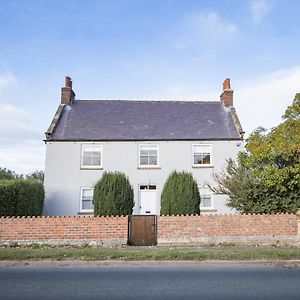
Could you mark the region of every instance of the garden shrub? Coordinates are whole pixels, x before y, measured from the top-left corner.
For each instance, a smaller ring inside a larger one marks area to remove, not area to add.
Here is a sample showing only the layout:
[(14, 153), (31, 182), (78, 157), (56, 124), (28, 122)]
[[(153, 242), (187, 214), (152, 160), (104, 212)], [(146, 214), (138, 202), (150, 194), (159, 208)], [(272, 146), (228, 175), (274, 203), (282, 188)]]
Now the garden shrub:
[(102, 177), (96, 184), (94, 188), (93, 202), (94, 206), (94, 215), (127, 215), (132, 214), (132, 210), (134, 205), (134, 196), (132, 187), (128, 179), (124, 173), (118, 172), (104, 172)]
[(0, 216), (38, 216), (42, 214), (44, 199), (45, 194), (43, 184), (35, 180), (30, 180), (15, 179), (11, 180), (0, 180)]
[(200, 214), (200, 196), (197, 184), (193, 177), (191, 173), (185, 172), (181, 172), (173, 171), (169, 176), (164, 186), (163, 191), (161, 195), (161, 215), (171, 215), (194, 214)]

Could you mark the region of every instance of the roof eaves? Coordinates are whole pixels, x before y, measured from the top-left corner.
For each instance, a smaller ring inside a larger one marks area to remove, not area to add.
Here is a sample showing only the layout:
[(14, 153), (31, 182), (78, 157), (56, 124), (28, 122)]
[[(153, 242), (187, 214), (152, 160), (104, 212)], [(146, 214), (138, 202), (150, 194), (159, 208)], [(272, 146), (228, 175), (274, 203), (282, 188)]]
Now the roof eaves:
[(233, 120), (233, 122), (238, 133), (241, 139), (243, 139), (245, 132), (242, 128), (241, 124), (239, 120), (238, 116), (234, 107), (230, 107), (230, 113)]
[(56, 112), (48, 129), (45, 133), (45, 134), (46, 139), (44, 140), (49, 140), (51, 137), (52, 133), (53, 133), (56, 126), (62, 114), (65, 104), (60, 104), (58, 107)]
[(98, 139), (66, 139), (49, 139), (45, 140), (45, 142), (49, 141), (50, 142), (122, 142), (126, 141), (131, 142), (145, 142), (150, 141), (148, 142), (159, 141), (237, 141), (241, 139), (239, 138), (231, 138), (227, 137), (229, 138), (196, 138), (176, 139), (148, 139)]
[(206, 100), (202, 101), (198, 100), (156, 100), (138, 99), (140, 100), (134, 99), (76, 99), (75, 102), (112, 102), (110, 103), (120, 102), (125, 103), (123, 102), (138, 103), (183, 103), (181, 104), (190, 103), (212, 103), (216, 104), (217, 102), (219, 105), (220, 101), (214, 101)]

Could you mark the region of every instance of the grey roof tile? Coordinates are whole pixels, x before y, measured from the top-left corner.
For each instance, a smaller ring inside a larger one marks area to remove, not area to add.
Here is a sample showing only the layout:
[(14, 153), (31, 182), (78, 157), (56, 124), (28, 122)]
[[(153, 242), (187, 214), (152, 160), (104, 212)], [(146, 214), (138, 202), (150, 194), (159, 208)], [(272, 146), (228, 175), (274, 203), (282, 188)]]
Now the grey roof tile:
[(229, 109), (225, 108), (222, 102), (218, 102), (154, 101), (103, 100), (74, 100), (72, 104), (64, 107), (62, 114), (49, 140), (157, 140), (197, 140), (230, 139), (241, 139), (236, 129)]

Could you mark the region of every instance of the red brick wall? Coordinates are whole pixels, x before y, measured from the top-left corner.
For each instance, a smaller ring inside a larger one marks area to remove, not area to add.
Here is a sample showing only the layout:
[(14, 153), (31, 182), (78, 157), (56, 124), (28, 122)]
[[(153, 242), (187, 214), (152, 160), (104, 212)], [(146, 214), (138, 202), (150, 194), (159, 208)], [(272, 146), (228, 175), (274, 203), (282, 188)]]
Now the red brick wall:
[(278, 238), (285, 236), (294, 236), (296, 239), (298, 232), (298, 217), (294, 214), (277, 214), (269, 215), (265, 214), (259, 215), (243, 215), (212, 215), (190, 216), (162, 216), (158, 217), (158, 242), (166, 242), (190, 240), (198, 241), (202, 240), (215, 239), (225, 237), (237, 237), (242, 239), (247, 237)]
[(80, 217), (0, 217), (0, 240), (3, 241), (8, 240), (19, 241), (32, 240), (36, 241), (41, 240), (101, 240), (105, 241), (114, 240), (118, 240), (122, 243), (127, 241), (127, 231), (128, 221), (127, 216), (109, 217), (95, 217), (91, 216), (85, 217)]
[[(261, 239), (261, 241), (280, 240), (286, 239), (293, 241), (299, 240), (300, 218), (294, 214), (283, 214), (263, 215), (212, 215), (190, 216), (158, 216), (158, 243), (195, 242), (214, 242), (235, 240), (238, 242), (253, 238)], [(111, 217), (87, 217), (80, 216), (76, 217), (0, 217), (0, 241), (54, 241), (82, 241), (87, 240), (105, 244), (119, 244), (126, 243), (127, 239), (127, 232), (128, 220), (127, 216)]]

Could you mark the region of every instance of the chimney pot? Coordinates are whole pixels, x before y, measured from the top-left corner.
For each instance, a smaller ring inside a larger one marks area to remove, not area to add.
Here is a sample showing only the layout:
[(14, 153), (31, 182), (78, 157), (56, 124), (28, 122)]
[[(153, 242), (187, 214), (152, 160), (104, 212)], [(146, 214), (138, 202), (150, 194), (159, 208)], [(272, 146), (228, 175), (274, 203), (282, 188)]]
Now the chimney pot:
[(230, 78), (226, 78), (223, 83), (223, 90), (226, 90), (231, 89)]
[(72, 87), (72, 81), (70, 77), (68, 76), (66, 76), (65, 79), (65, 87), (73, 88)]

